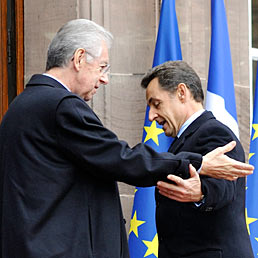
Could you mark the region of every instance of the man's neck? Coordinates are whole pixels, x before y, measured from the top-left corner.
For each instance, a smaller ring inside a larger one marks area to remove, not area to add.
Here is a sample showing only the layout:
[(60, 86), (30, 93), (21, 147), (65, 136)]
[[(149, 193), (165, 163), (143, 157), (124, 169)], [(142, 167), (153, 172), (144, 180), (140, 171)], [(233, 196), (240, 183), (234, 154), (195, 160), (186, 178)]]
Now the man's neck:
[(204, 112), (204, 109), (202, 103), (196, 102), (189, 106), (188, 108), (188, 112), (185, 121), (181, 127), (177, 135), (177, 137), (180, 137), (182, 133), (186, 130), (188, 126)]
[(190, 104), (186, 107), (187, 113), (185, 118), (185, 122), (186, 121), (193, 115), (199, 111), (204, 109), (203, 104), (201, 102), (197, 102), (194, 100), (188, 103)]
[(45, 72), (45, 74), (50, 76), (51, 77), (55, 79), (60, 83), (66, 88), (70, 91), (72, 91), (71, 86), (71, 85), (70, 81), (72, 76), (70, 76), (70, 74), (68, 70), (64, 68), (55, 67), (51, 69), (50, 70)]

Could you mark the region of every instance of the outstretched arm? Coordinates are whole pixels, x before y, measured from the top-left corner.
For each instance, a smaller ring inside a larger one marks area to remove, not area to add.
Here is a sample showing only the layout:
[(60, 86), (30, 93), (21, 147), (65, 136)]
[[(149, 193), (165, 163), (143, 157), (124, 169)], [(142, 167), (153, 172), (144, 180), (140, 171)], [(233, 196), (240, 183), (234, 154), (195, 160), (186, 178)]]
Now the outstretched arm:
[[(201, 173), (203, 173), (203, 168), (207, 169), (208, 172), (204, 175), (212, 175), (214, 178), (207, 178), (201, 182), (198, 174), (192, 165), (189, 166), (190, 178), (188, 179), (183, 179), (174, 175), (170, 175), (166, 177), (174, 183), (161, 182), (160, 180), (157, 184), (157, 188), (159, 189), (159, 193), (173, 200), (181, 202), (194, 202), (196, 203), (202, 200), (203, 196), (202, 187), (202, 182), (207, 182), (206, 184), (213, 181), (213, 183), (208, 185), (212, 190), (212, 185), (216, 184), (221, 186), (225, 190), (221, 191), (224, 193), (228, 190), (226, 199), (218, 196), (213, 198), (209, 201), (213, 200), (213, 206), (219, 208), (231, 201), (233, 197), (234, 191), (234, 187), (233, 182), (223, 180), (215, 182), (216, 178), (222, 179), (221, 178), (233, 180), (240, 176), (244, 176), (252, 172), (253, 167), (247, 164), (239, 162), (224, 155), (224, 153), (229, 151), (235, 146), (235, 142), (232, 142), (224, 146), (217, 148), (213, 151), (209, 152), (206, 156), (209, 159), (203, 163)], [(227, 173), (227, 169), (231, 171), (230, 173), (234, 174), (234, 176)], [(208, 206), (210, 202), (206, 203), (207, 198), (205, 202)]]
[(202, 175), (210, 176), (210, 177), (222, 179), (233, 180), (237, 179), (239, 177), (243, 177), (249, 175), (253, 173), (254, 167), (251, 165), (234, 160), (224, 154), (230, 151), (236, 146), (236, 142), (234, 141), (233, 141), (222, 147), (219, 147), (208, 153), (204, 156), (203, 157), (203, 161), (200, 173)]

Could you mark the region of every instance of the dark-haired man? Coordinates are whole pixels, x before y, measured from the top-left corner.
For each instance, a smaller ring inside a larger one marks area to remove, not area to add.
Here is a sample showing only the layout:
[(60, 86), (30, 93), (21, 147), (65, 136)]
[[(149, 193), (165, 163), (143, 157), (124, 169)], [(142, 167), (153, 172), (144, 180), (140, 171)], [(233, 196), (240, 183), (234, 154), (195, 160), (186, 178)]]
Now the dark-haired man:
[[(156, 192), (156, 221), (159, 240), (159, 258), (253, 258), (252, 251), (245, 221), (245, 178), (240, 178), (234, 181), (212, 178), (208, 176), (200, 175), (200, 181), (197, 173), (191, 172), (192, 176), (188, 181), (173, 175), (169, 177), (176, 185), (159, 182)], [(158, 122), (163, 128), (165, 134), (176, 138), (170, 147), (168, 151), (175, 154), (185, 151), (190, 151), (204, 155), (213, 149), (223, 145), (233, 140), (237, 142), (236, 147), (227, 155), (244, 163), (245, 158), (244, 151), (238, 139), (228, 127), (216, 120), (212, 113), (204, 110), (203, 105), (204, 96), (200, 79), (194, 70), (185, 61), (170, 61), (153, 68), (142, 80), (142, 87), (146, 88), (146, 97), (149, 108), (149, 120)], [(191, 197), (187, 193), (190, 183), (193, 190)]]

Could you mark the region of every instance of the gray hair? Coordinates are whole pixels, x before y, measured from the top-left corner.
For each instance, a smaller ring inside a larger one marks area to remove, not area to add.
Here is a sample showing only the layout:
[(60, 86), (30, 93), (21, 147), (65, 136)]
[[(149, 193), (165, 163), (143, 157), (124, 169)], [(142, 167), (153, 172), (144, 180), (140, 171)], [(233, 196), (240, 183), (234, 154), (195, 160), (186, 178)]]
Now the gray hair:
[(200, 102), (203, 103), (204, 97), (200, 78), (197, 74), (186, 62), (182, 61), (168, 61), (151, 69), (150, 71), (146, 73), (141, 82), (141, 86), (146, 89), (153, 78), (158, 78), (159, 86), (163, 89), (173, 93), (177, 90), (177, 88), (180, 83), (184, 83), (190, 91), (192, 95), (196, 102)]
[(108, 48), (110, 48), (112, 44), (113, 38), (112, 34), (105, 29), (101, 26), (92, 21), (85, 19), (76, 19), (70, 21), (61, 27), (53, 39), (48, 48), (47, 56), (46, 71), (47, 71), (54, 67), (65, 67), (69, 62), (72, 58), (75, 52), (79, 48), (83, 48), (90, 54), (86, 57), (88, 61), (93, 58), (100, 56), (102, 48), (103, 41), (105, 42)]

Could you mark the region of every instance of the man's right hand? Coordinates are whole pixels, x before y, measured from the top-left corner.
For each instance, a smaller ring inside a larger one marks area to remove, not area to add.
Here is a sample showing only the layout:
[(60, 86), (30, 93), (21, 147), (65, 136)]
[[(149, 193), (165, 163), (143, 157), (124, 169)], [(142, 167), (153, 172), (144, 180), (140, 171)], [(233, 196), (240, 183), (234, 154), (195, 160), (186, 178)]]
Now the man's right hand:
[(230, 151), (236, 146), (236, 143), (237, 142), (233, 141), (222, 147), (219, 147), (208, 153), (204, 156), (203, 155), (203, 160), (202, 167), (200, 173), (202, 175), (210, 176), (210, 177), (230, 180), (234, 180), (238, 178), (239, 177), (243, 177), (249, 175), (253, 173), (254, 167), (251, 165), (234, 160), (224, 154)]

